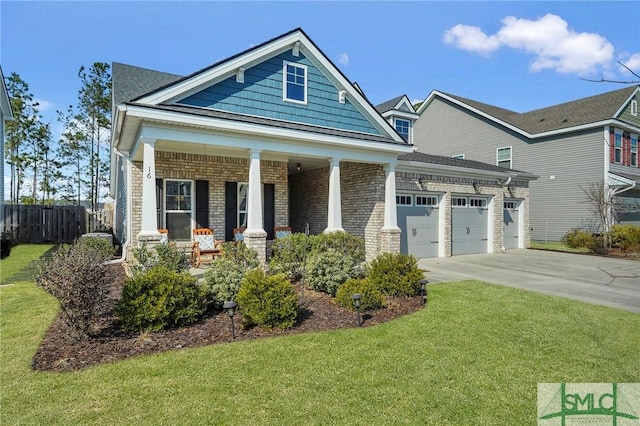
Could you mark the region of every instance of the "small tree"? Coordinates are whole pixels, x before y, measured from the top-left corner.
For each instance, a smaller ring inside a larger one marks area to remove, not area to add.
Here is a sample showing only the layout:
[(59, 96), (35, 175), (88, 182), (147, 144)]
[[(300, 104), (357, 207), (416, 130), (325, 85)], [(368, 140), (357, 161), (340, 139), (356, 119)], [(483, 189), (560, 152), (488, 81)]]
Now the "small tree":
[(587, 188), (580, 187), (586, 196), (586, 202), (589, 206), (589, 210), (594, 213), (598, 220), (603, 238), (603, 243), (608, 249), (611, 245), (610, 233), (612, 225), (615, 223), (615, 211), (616, 209), (614, 197), (616, 192), (602, 181), (589, 183)]

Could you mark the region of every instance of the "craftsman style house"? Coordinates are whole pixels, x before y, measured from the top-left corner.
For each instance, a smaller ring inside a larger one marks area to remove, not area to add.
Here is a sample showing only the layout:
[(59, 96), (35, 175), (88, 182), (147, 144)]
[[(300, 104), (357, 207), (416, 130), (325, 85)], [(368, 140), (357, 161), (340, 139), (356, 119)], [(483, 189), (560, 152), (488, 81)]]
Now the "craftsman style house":
[[(356, 84), (350, 82), (302, 30), (297, 29), (185, 77), (122, 64), (113, 63), (113, 116), (111, 150), (111, 193), (115, 199), (115, 237), (127, 248), (138, 246), (142, 241), (157, 242), (167, 229), (168, 238), (186, 246), (192, 241), (194, 228), (211, 228), (217, 239), (234, 240), (234, 230), (241, 230), (244, 242), (266, 258), (277, 227), (288, 227), (294, 232), (303, 232), (307, 227), (312, 234), (344, 230), (364, 238), (369, 260), (381, 252), (406, 252), (422, 256), (444, 256), (471, 251), (492, 252), (504, 248), (503, 203), (510, 197), (523, 206), (511, 221), (510, 242), (519, 248), (528, 246), (527, 209), (530, 174), (470, 161), (456, 160), (414, 152), (411, 129), (417, 116), (406, 96), (379, 110), (372, 106)], [(464, 212), (474, 212), (481, 231), (475, 233), (476, 225), (464, 226)]]
[(585, 190), (594, 185), (600, 185), (613, 195), (618, 205), (618, 221), (640, 223), (639, 214), (630, 213), (640, 200), (640, 161), (638, 157), (638, 136), (640, 132), (640, 118), (638, 114), (639, 86), (632, 86), (610, 92), (525, 113), (519, 113), (434, 90), (419, 108), (419, 119), (415, 122), (413, 142), (419, 150), (435, 154), (475, 160), (503, 167), (529, 171), (539, 176), (538, 180), (531, 182), (529, 213), (532, 239), (558, 241), (569, 229), (578, 228), (597, 232), (599, 224), (586, 199)]

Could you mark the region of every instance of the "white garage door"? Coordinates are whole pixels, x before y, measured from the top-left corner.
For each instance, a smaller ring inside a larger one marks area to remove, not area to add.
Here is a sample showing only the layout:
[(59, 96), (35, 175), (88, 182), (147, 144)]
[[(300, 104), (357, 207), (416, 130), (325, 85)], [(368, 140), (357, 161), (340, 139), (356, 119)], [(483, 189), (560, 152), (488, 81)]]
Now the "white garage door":
[(503, 235), (504, 247), (507, 249), (519, 248), (519, 229), (520, 225), (519, 220), (519, 216), (520, 200), (504, 200), (503, 227)]
[(418, 258), (438, 257), (438, 228), (439, 224), (438, 213), (438, 197), (435, 195), (405, 194), (397, 196), (397, 213), (398, 225), (401, 229), (400, 242), (401, 253), (413, 255)]
[(488, 252), (488, 200), (485, 198), (457, 196), (452, 196), (452, 255), (483, 253)]

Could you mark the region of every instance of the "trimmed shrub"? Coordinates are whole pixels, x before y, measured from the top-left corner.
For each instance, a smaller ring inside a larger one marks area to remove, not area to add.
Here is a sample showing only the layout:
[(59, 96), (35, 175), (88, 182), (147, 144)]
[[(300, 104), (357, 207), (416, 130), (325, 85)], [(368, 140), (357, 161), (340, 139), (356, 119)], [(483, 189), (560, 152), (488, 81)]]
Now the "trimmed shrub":
[(269, 262), (270, 271), (274, 273), (283, 273), (292, 281), (301, 279), (303, 273), (305, 252), (308, 259), (311, 252), (314, 236), (307, 236), (303, 233), (293, 233), (283, 238), (279, 238), (275, 240), (272, 246), (273, 255)]
[(626, 252), (640, 252), (640, 226), (632, 225), (625, 225), (617, 224), (612, 226), (610, 237), (611, 235), (612, 246), (620, 249)]
[(592, 236), (588, 243), (587, 247), (591, 253), (600, 255), (604, 255), (608, 254), (609, 249), (608, 248), (607, 242), (602, 235), (596, 235)]
[(573, 229), (569, 231), (562, 237), (561, 242), (571, 248), (589, 248), (594, 242), (594, 238), (592, 234), (586, 231), (579, 229)]
[(167, 328), (188, 325), (193, 323), (200, 319), (206, 308), (205, 291), (196, 283), (196, 278), (191, 276), (186, 272), (180, 273), (163, 266), (159, 265), (126, 281), (123, 289), (122, 296), (117, 306), (117, 313), (120, 319), (120, 325), (123, 331), (159, 331)]
[(93, 319), (101, 312), (101, 308), (105, 305), (108, 285), (113, 278), (112, 269), (103, 263), (113, 256), (113, 248), (105, 239), (89, 238), (81, 238), (69, 247), (61, 247), (48, 259), (42, 259), (36, 263), (34, 278), (37, 285), (45, 290), (59, 301), (62, 313), (70, 326), (79, 333), (83, 335), (92, 335), (91, 324)]
[(360, 309), (363, 311), (377, 309), (383, 307), (385, 303), (385, 299), (383, 295), (371, 281), (367, 278), (363, 278), (361, 279), (350, 279), (348, 280), (338, 288), (335, 299), (338, 304), (351, 310), (355, 310), (352, 295), (358, 293), (361, 295), (361, 305)]
[(175, 242), (171, 241), (167, 243), (155, 244), (151, 250), (144, 242), (141, 247), (132, 250), (135, 261), (132, 266), (133, 274), (138, 275), (147, 272), (155, 267), (160, 265), (176, 272), (184, 272), (189, 270), (190, 264), (188, 257), (182, 249), (178, 248)]
[(240, 287), (241, 282), (245, 275), (247, 269), (242, 266), (234, 260), (228, 257), (223, 257), (213, 261), (205, 272), (202, 286), (207, 291), (207, 295), (214, 307), (219, 308), (227, 301), (231, 301), (236, 299), (236, 295)]
[(346, 256), (352, 259), (353, 264), (357, 264), (365, 261), (365, 244), (363, 239), (347, 232), (332, 232), (327, 234), (322, 234), (314, 236), (312, 243), (312, 250), (315, 252), (323, 252), (331, 248), (336, 250)]
[(244, 269), (250, 269), (257, 268), (260, 264), (258, 257), (257, 251), (248, 247), (246, 244), (242, 243), (235, 244), (231, 242), (226, 242), (222, 244), (222, 252), (224, 253), (224, 257), (230, 259)]
[(394, 297), (414, 296), (419, 293), (420, 288), (419, 282), (423, 277), (423, 271), (417, 267), (417, 259), (413, 256), (400, 253), (382, 253), (375, 259), (371, 263), (370, 267), (369, 278), (374, 285), (384, 294)]
[(255, 325), (270, 328), (277, 327), (283, 329), (292, 327), (296, 322), (298, 311), (298, 297), (293, 286), (283, 274), (268, 275), (261, 269), (250, 270), (245, 276), (237, 294), (237, 301), (243, 320), (243, 325), (247, 327)]
[(341, 285), (347, 280), (354, 277), (356, 272), (352, 258), (347, 256), (333, 248), (320, 252), (316, 252), (308, 259), (307, 266), (308, 276), (306, 282), (312, 289), (330, 294), (331, 296), (335, 296), (337, 289)]

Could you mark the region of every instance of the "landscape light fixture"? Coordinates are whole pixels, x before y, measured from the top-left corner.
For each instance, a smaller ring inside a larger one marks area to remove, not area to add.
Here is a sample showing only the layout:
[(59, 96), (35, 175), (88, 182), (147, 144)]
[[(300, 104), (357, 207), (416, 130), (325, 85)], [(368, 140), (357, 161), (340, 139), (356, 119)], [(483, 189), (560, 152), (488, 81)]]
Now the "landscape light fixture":
[(360, 314), (361, 298), (361, 294), (357, 293), (352, 295), (353, 302), (357, 312), (357, 323), (360, 327), (362, 323)]
[(232, 339), (235, 339), (234, 318), (233, 318), (235, 314), (235, 308), (237, 307), (237, 303), (234, 301), (228, 301), (223, 304), (223, 308), (229, 317), (231, 322), (231, 331)]
[(426, 288), (428, 281), (427, 279), (422, 279), (419, 281), (420, 287), (421, 301), (422, 305), (425, 305), (426, 304), (427, 294)]
[(297, 171), (301, 171), (302, 167), (301, 163), (297, 163), (296, 165), (296, 169)]

